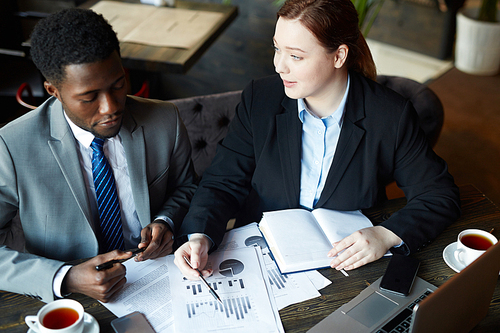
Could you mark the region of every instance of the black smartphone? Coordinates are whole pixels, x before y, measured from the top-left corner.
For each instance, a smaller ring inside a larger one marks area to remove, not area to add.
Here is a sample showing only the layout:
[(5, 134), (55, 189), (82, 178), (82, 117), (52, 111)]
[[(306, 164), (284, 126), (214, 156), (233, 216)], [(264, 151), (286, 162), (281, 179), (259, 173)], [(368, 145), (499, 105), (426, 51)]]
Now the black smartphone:
[(155, 333), (155, 332), (145, 317), (142, 313), (136, 311), (129, 314), (125, 316), (115, 319), (111, 321), (111, 325), (116, 333), (135, 333), (139, 332), (144, 333)]
[(391, 259), (388, 265), (385, 273), (381, 280), (380, 287), (381, 290), (391, 292), (401, 296), (407, 296), (410, 292), (415, 278), (420, 264), (418, 260), (415, 258), (398, 254), (394, 254)]

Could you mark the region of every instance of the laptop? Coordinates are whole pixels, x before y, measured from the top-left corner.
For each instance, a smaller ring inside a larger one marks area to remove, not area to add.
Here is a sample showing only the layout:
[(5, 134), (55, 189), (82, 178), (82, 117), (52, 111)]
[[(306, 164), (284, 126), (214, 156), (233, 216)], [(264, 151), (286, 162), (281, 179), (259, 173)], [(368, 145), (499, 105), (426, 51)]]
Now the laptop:
[(406, 332), (412, 333), (451, 332), (458, 333), (471, 331), (486, 315), (499, 277), (500, 265), (500, 241), (472, 263), (438, 288), (418, 277), (415, 280), (410, 294), (404, 297), (380, 290), (380, 278), (362, 291), (358, 296), (342, 306), (308, 331), (308, 333), (340, 332), (381, 333)]

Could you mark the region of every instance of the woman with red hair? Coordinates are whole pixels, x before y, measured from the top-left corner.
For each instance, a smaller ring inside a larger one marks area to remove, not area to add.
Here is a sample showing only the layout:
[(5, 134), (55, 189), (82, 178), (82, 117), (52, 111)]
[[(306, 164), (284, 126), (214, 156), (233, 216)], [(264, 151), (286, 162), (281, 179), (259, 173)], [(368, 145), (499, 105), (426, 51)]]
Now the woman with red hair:
[[(370, 208), (386, 201), (385, 186), (394, 179), (409, 199), (406, 206), (379, 225), (360, 230), (334, 244), (332, 250), (324, 255), (332, 257), (331, 268), (350, 270), (378, 259), (389, 250), (407, 255), (416, 251), (434, 238), (460, 216), (459, 194), (445, 162), (433, 152), (419, 126), (416, 111), (408, 100), (375, 82), (376, 70), (366, 42), (359, 29), (357, 13), (350, 0), (288, 0), (279, 11), (273, 41), (275, 51), (274, 63), (277, 74), (251, 82), (243, 92), (228, 134), (221, 144), (210, 168), (206, 170), (179, 233), (190, 239), (176, 251), (176, 263), (186, 277), (195, 279), (199, 274), (187, 266), (182, 256), (189, 257), (194, 267), (205, 268), (208, 252), (220, 245), (228, 219), (237, 216), (237, 225), (260, 220), (263, 211), (297, 208), (313, 209), (318, 208), (347, 211)], [(203, 275), (211, 274), (211, 270), (202, 270)]]

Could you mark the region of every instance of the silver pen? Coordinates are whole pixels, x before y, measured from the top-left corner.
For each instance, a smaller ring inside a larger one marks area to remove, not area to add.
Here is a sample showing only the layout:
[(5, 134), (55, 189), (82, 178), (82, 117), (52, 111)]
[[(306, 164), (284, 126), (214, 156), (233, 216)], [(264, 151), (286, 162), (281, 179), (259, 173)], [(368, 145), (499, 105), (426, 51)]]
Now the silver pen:
[(186, 256), (183, 256), (183, 257), (186, 262), (191, 268), (195, 270), (200, 274), (199, 277), (202, 282), (208, 289), (211, 295), (222, 305), (223, 305), (223, 303), (219, 296), (217, 294), (213, 289), (207, 282), (204, 278), (202, 274), (199, 269), (193, 267), (189, 260)]

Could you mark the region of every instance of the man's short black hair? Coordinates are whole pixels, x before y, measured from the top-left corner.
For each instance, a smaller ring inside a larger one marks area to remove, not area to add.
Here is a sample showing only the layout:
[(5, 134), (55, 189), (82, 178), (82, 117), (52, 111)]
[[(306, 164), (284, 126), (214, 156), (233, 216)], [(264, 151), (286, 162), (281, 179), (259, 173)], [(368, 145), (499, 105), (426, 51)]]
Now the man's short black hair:
[(116, 34), (104, 18), (91, 10), (85, 9), (72, 8), (63, 10), (41, 20), (35, 27), (31, 37), (31, 55), (34, 63), (48, 81), (55, 85), (61, 84), (65, 77), (64, 66), (75, 64), (91, 63), (107, 59), (115, 50), (119, 53), (119, 43)]

